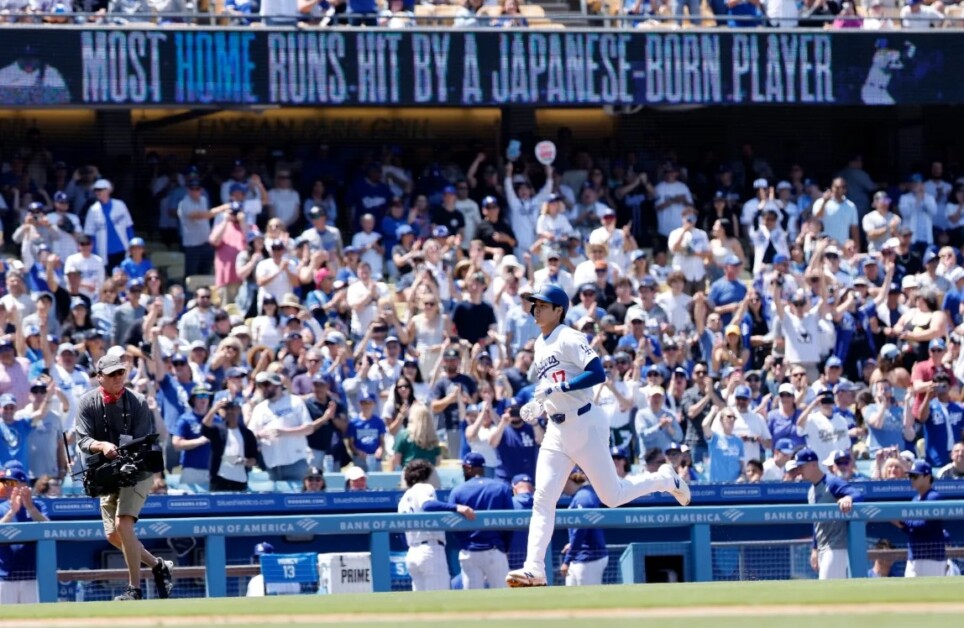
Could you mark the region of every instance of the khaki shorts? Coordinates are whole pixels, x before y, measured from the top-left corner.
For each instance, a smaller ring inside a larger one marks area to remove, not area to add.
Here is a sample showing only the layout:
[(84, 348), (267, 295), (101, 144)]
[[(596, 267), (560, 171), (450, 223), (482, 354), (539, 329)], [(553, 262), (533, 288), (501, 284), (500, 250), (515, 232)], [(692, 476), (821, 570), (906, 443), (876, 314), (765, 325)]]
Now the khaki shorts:
[(109, 535), (115, 531), (117, 517), (123, 515), (134, 517), (136, 521), (145, 503), (147, 497), (153, 485), (153, 476), (149, 476), (134, 486), (121, 488), (118, 493), (101, 497), (101, 514), (106, 535)]

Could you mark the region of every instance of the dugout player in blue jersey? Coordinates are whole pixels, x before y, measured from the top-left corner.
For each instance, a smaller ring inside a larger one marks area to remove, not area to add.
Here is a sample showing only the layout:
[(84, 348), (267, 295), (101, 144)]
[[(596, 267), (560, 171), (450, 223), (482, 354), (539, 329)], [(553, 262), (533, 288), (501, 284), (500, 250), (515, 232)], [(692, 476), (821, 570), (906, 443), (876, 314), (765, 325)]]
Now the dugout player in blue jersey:
[[(908, 556), (904, 577), (926, 577), (947, 575), (948, 569), (943, 521), (934, 519), (927, 520), (919, 519), (911, 519), (893, 523), (908, 535)], [(912, 502), (921, 502), (938, 501), (942, 499), (941, 495), (933, 489), (933, 478), (931, 465), (922, 460), (917, 460), (908, 473), (911, 485), (918, 494), (913, 497)]]
[(542, 332), (535, 342), (534, 364), (536, 387), (533, 397), (520, 414), (525, 421), (532, 423), (545, 413), (547, 417), (547, 429), (537, 458), (533, 512), (530, 523), (526, 562), (521, 569), (510, 571), (505, 578), (510, 587), (546, 586), (545, 555), (553, 533), (556, 505), (574, 465), (578, 465), (589, 479), (603, 504), (614, 507), (659, 490), (670, 492), (683, 505), (690, 503), (690, 491), (671, 465), (665, 464), (656, 472), (618, 478), (609, 453), (609, 425), (604, 415), (592, 402), (592, 387), (605, 381), (605, 372), (598, 356), (586, 341), (585, 335), (563, 324), (569, 304), (568, 295), (558, 286), (549, 284), (526, 298), (531, 303), (530, 312)]
[[(499, 588), (505, 588), (504, 575), (508, 570), (507, 552), (511, 542), (512, 531), (477, 530), (470, 532), (456, 532), (455, 537), (460, 545), (459, 560), (462, 571), (462, 589), (468, 589)], [(474, 519), (475, 511), (498, 510), (513, 510), (512, 490), (506, 482), (485, 477), (484, 457), (476, 452), (469, 452), (463, 459), (463, 476), (466, 481), (451, 491), (448, 505), (435, 501), (426, 501), (421, 508), (427, 512), (444, 510), (455, 511), (469, 519)]]
[[(0, 544), (0, 606), (17, 604), (38, 602), (38, 589), (36, 575), (36, 542), (14, 544)], [(34, 502), (25, 470), (17, 461), (8, 461), (0, 471), (0, 526), (10, 523), (19, 523), (33, 521), (48, 521), (46, 508), (42, 502)]]
[[(608, 551), (603, 530), (598, 528), (574, 528), (569, 530), (569, 541), (563, 549), (563, 561), (560, 569), (566, 579), (566, 586), (585, 586), (602, 584), (604, 573), (609, 561)], [(603, 508), (602, 504), (582, 470), (577, 467), (570, 474), (563, 493), (571, 496), (569, 509), (582, 509)]]

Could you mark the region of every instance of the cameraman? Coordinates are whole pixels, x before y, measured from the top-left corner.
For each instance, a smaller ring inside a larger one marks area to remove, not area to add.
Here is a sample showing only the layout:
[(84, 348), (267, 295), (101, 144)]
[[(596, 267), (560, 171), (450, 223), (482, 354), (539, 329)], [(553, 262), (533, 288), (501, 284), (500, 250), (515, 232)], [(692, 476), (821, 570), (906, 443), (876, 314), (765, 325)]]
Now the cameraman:
[[(76, 427), (77, 445), (87, 455), (99, 453), (111, 461), (119, 456), (118, 448), (155, 432), (154, 417), (144, 398), (126, 389), (127, 367), (122, 358), (109, 352), (98, 360), (96, 377), (101, 386), (84, 394), (79, 401)], [(143, 596), (140, 586), (140, 562), (151, 567), (159, 597), (168, 598), (173, 585), (171, 572), (172, 562), (156, 558), (146, 550), (135, 536), (134, 526), (153, 483), (151, 472), (142, 471), (135, 486), (121, 488), (115, 493), (101, 497), (101, 513), (107, 540), (123, 552), (129, 571), (129, 584), (125, 593), (116, 597), (117, 601), (140, 600)]]

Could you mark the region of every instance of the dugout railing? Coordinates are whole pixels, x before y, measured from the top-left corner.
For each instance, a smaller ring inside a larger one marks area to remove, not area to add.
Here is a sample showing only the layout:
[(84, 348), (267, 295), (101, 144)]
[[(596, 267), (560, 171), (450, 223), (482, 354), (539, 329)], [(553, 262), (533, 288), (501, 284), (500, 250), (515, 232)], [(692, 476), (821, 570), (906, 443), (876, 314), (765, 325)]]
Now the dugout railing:
[[(689, 581), (709, 581), (713, 579), (712, 552), (712, 528), (722, 526), (773, 526), (831, 521), (846, 521), (851, 572), (859, 576), (867, 573), (868, 563), (867, 523), (912, 519), (964, 520), (964, 500), (926, 503), (890, 502), (855, 504), (852, 514), (844, 514), (834, 505), (758, 505), (752, 506), (643, 508), (564, 510), (557, 512), (556, 528), (688, 528), (688, 542), (680, 544), (692, 566)], [(164, 539), (174, 537), (203, 537), (205, 541), (205, 582), (207, 597), (224, 597), (227, 593), (227, 580), (225, 542), (226, 537), (251, 537), (269, 534), (368, 535), (372, 561), (372, 581), (374, 592), (391, 591), (390, 535), (417, 529), (428, 529), (447, 532), (481, 529), (500, 530), (525, 530), (529, 522), (529, 513), (525, 511), (478, 512), (474, 522), (455, 514), (368, 514), (234, 518), (143, 519), (135, 526), (140, 539)], [(55, 602), (58, 595), (57, 557), (66, 543), (104, 539), (100, 521), (60, 521), (5, 524), (0, 530), (0, 543), (37, 542), (37, 577), (41, 602)]]

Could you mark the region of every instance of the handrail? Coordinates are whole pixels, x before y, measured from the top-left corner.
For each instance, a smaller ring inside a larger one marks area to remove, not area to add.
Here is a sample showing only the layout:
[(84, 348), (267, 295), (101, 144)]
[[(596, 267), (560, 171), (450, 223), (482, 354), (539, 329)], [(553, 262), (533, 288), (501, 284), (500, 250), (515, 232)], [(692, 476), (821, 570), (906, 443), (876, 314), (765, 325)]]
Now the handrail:
[[(847, 522), (851, 574), (867, 574), (867, 522), (905, 519), (964, 519), (964, 499), (938, 502), (880, 502), (855, 504), (852, 512), (844, 515), (836, 505), (757, 505), (751, 506), (590, 509), (556, 511), (557, 528), (649, 528), (688, 527), (690, 542), (681, 552), (689, 552), (695, 567), (694, 581), (712, 580), (711, 531), (712, 526), (802, 524), (834, 521)], [(379, 592), (391, 590), (389, 534), (415, 530), (453, 531), (490, 530), (521, 530), (529, 527), (529, 511), (479, 511), (473, 522), (453, 513), (320, 515), (243, 518), (195, 518), (139, 521), (135, 527), (138, 538), (205, 537), (206, 583), (208, 597), (222, 597), (227, 594), (225, 537), (262, 536), (268, 534), (337, 535), (366, 534), (370, 536), (373, 590)], [(55, 602), (57, 598), (57, 546), (59, 542), (103, 540), (103, 525), (97, 521), (37, 522), (6, 524), (0, 534), (0, 543), (37, 542), (37, 576), (40, 602)]]

